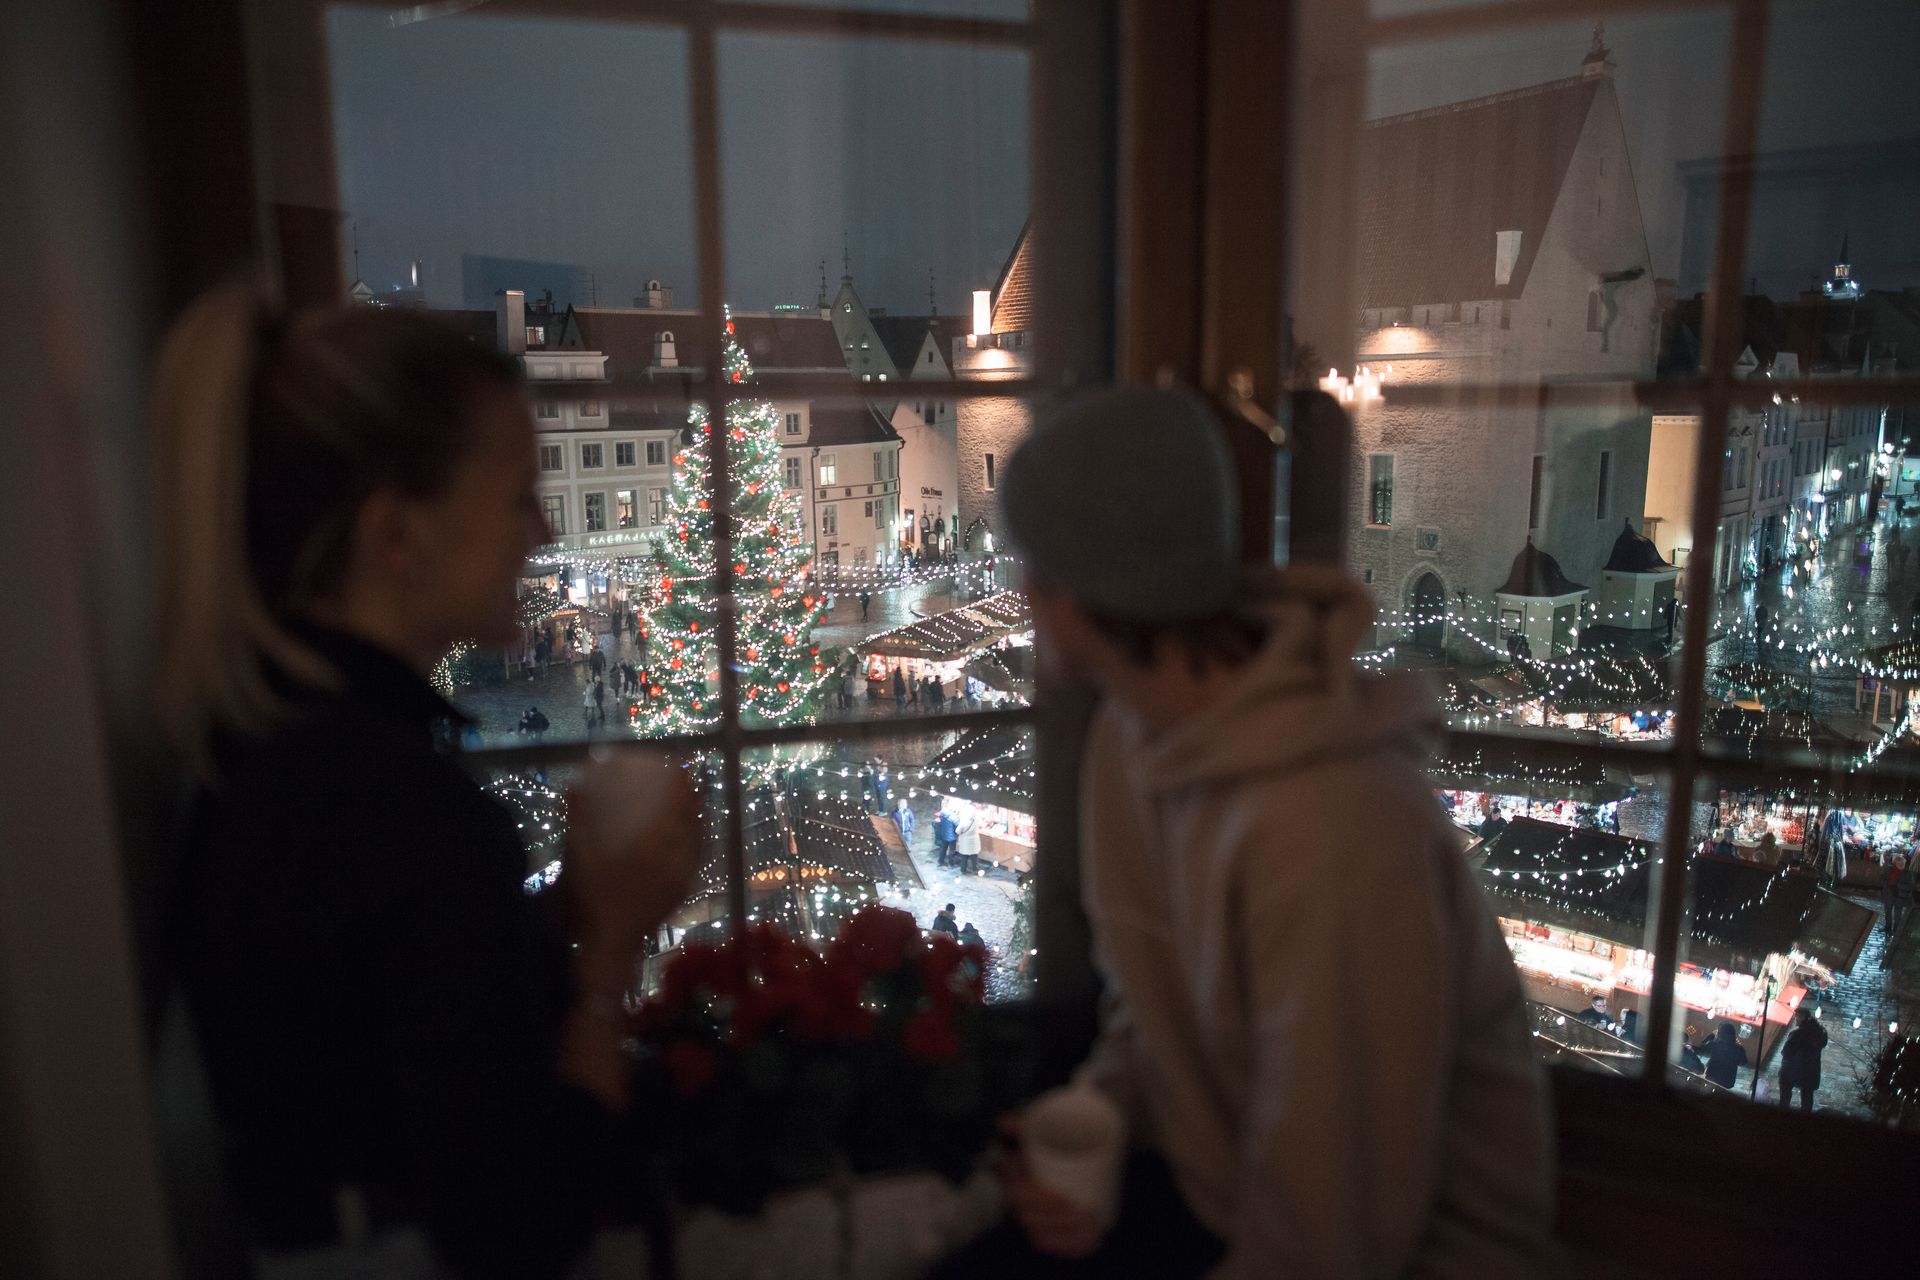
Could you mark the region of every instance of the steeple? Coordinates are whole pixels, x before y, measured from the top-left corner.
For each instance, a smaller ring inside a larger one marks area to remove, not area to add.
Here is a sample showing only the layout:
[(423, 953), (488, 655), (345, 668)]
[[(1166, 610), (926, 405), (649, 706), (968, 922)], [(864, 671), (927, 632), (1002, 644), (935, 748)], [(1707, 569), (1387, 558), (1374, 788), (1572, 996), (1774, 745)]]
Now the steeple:
[(1857, 279), (1853, 276), (1850, 259), (1850, 230), (1843, 234), (1843, 242), (1831, 275), (1822, 285), (1823, 292), (1829, 299), (1858, 299), (1862, 291)]
[(1592, 30), (1592, 45), (1581, 66), (1581, 73), (1584, 78), (1611, 77), (1616, 66), (1605, 43), (1603, 22), (1595, 21)]
[(850, 251), (848, 233), (843, 228), (843, 283), (851, 283)]
[(928, 315), (932, 317), (938, 314), (937, 301), (937, 294), (935, 286), (935, 274), (930, 268), (928, 280), (928, 296), (929, 300)]

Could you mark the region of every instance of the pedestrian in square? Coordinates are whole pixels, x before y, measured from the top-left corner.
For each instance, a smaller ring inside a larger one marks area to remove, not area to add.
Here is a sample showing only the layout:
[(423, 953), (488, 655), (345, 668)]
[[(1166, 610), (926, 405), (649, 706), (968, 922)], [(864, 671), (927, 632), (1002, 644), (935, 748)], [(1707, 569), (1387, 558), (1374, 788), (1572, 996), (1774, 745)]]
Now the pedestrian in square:
[(951, 802), (943, 799), (937, 812), (934, 824), (934, 835), (938, 850), (938, 864), (942, 869), (957, 863), (958, 827)]
[(895, 798), (895, 805), (891, 816), (901, 836), (904, 845), (910, 850), (916, 821), (906, 796), (900, 796)]
[(962, 811), (956, 830), (956, 850), (960, 863), (962, 875), (974, 875), (978, 869), (981, 851), (981, 841), (977, 811), (972, 805), (967, 805)]
[(935, 917), (929, 928), (930, 932), (945, 934), (950, 937), (958, 939), (959, 929), (955, 913), (956, 909), (955, 903), (948, 903)]
[(1809, 1003), (1802, 1003), (1795, 1011), (1793, 1027), (1782, 1048), (1777, 1097), (1781, 1106), (1791, 1106), (1794, 1090), (1799, 1090), (1803, 1110), (1813, 1110), (1815, 1092), (1821, 1083), (1821, 1056), (1828, 1042), (1828, 1037)]
[(873, 762), (875, 772), (874, 777), (875, 813), (884, 814), (890, 810), (890, 779), (888, 769), (884, 762), (876, 757)]
[(897, 713), (903, 713), (907, 702), (907, 685), (902, 666), (896, 665), (892, 670), (891, 684)]
[(861, 608), (861, 617), (864, 622), (868, 619), (870, 602), (871, 602), (871, 593), (863, 590), (858, 597)]
[(852, 710), (856, 694), (859, 676), (857, 660), (849, 660), (842, 676), (839, 692), (839, 707), (843, 710)]
[(582, 699), (582, 710), (584, 726), (589, 733), (595, 722), (595, 709), (594, 685), (590, 683), (583, 688)]
[(596, 680), (602, 677), (606, 668), (606, 659), (603, 651), (596, 642), (589, 653), (589, 668), (591, 676)]

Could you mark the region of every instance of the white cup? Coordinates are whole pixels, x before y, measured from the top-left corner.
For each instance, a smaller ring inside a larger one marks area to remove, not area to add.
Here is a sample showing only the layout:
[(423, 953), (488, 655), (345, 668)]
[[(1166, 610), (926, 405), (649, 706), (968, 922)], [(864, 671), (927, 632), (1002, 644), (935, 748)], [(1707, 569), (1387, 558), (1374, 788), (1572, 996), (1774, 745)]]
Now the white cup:
[(1114, 1103), (1095, 1087), (1077, 1084), (1055, 1088), (1028, 1106), (1021, 1128), (1022, 1151), (1034, 1178), (1092, 1215), (1103, 1231), (1111, 1226), (1117, 1212), (1126, 1141), (1124, 1118)]

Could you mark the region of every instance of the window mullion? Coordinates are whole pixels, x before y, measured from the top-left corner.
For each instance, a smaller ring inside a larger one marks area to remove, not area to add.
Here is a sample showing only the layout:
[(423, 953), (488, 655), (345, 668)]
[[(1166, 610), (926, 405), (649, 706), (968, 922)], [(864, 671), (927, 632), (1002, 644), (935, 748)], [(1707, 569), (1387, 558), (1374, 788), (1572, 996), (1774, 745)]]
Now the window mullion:
[(715, 574), (709, 587), (715, 594), (718, 620), (716, 640), (721, 720), (719, 734), (729, 917), (736, 936), (744, 931), (747, 919), (744, 813), (737, 662), (737, 617), (731, 574), (722, 569), (733, 562), (729, 437), (725, 425), (730, 394), (724, 362), (726, 333), (723, 205), (718, 110), (717, 56), (713, 4), (700, 4), (688, 31), (697, 249), (702, 315), (698, 336), (707, 412)]
[(1707, 392), (1703, 406), (1692, 508), (1695, 547), (1685, 585), (1687, 613), (1675, 718), (1669, 813), (1657, 891), (1651, 1005), (1645, 1031), (1645, 1081), (1656, 1091), (1664, 1089), (1672, 1032), (1680, 930), (1686, 892), (1693, 794), (1702, 763), (1701, 735), (1704, 701), (1705, 652), (1713, 603), (1713, 565), (1720, 503), (1721, 468), (1708, 464), (1724, 454), (1732, 395), (1732, 371), (1740, 327), (1741, 285), (1760, 105), (1760, 72), (1766, 53), (1767, 0), (1741, 0), (1735, 13), (1715, 262), (1706, 315)]

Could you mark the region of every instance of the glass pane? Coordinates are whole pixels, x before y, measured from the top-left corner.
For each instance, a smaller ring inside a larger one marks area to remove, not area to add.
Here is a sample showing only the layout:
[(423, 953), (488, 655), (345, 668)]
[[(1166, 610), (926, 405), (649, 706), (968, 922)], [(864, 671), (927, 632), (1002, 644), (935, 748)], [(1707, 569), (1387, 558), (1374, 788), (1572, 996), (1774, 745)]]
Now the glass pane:
[[(1307, 184), (1318, 176), (1353, 195), (1351, 226), (1309, 252), (1350, 263), (1337, 309), (1325, 289), (1297, 301), (1301, 340), (1316, 352), (1311, 377), (1340, 398), (1356, 424), (1349, 504), (1351, 560), (1381, 610), (1374, 650), (1393, 665), (1451, 668), (1480, 721), (1583, 736), (1661, 741), (1671, 700), (1680, 570), (1674, 562), (1674, 502), (1692, 468), (1684, 444), (1665, 439), (1631, 387), (1661, 370), (1662, 314), (1682, 257), (1683, 192), (1675, 161), (1719, 148), (1722, 106), (1700, 82), (1724, 83), (1729, 25), (1722, 9), (1548, 25), (1374, 47), (1368, 54), (1359, 129), (1303, 150)], [(1452, 388), (1461, 384), (1514, 384), (1508, 399)], [(1335, 222), (1311, 205), (1295, 218), (1304, 226)], [(1327, 278), (1325, 263), (1302, 265), (1307, 281)], [(1323, 107), (1308, 114), (1339, 128)]]
[(1032, 0), (729, 0), (740, 4), (779, 4), (784, 6), (854, 11), (933, 15), (1020, 22), (1031, 18)]
[(1537, 777), (1517, 780), (1512, 771), (1529, 769), (1523, 757), (1503, 765), (1476, 751), (1469, 759), (1444, 761), (1433, 772), (1437, 788), (1497, 915), (1522, 976), (1538, 1050), (1545, 1059), (1621, 1075), (1637, 1075), (1652, 961), (1651, 900), (1668, 806), (1662, 777), (1635, 778), (1598, 768), (1562, 770), (1556, 786)]
[(757, 846), (750, 838), (750, 908), (761, 918), (776, 920), (791, 934), (825, 943), (849, 911), (870, 900), (911, 913), (923, 929), (948, 931), (986, 948), (989, 961), (983, 976), (989, 1001), (1019, 998), (1030, 991), (1030, 956), (1034, 946), (1032, 873), (1039, 855), (1035, 831), (1033, 730), (1027, 728), (968, 729), (958, 726), (946, 732), (817, 744), (751, 754), (747, 772), (763, 780), (749, 800), (749, 812), (767, 835)]
[[(527, 892), (553, 901), (555, 911), (566, 912), (565, 856), (570, 792), (580, 781), (585, 764), (550, 764), (515, 769), (481, 768), (481, 778), (486, 791), (514, 817), (527, 853)], [(641, 996), (655, 987), (664, 968), (688, 937), (716, 939), (725, 935), (726, 863), (715, 834), (723, 816), (714, 796), (703, 793), (701, 820), (706, 837), (706, 851), (689, 897), (663, 920), (636, 960), (632, 994)]]
[[(1771, 0), (1764, 70), (1759, 74), (1760, 112), (1747, 237), (1743, 342), (1763, 369), (1804, 377), (1912, 376), (1920, 356), (1911, 345), (1911, 291), (1920, 281), (1907, 211), (1920, 195), (1920, 142), (1888, 121), (1909, 119), (1920, 106), (1920, 87), (1899, 70), (1902, 50), (1920, 40), (1920, 10), (1899, 0), (1866, 0), (1838, 7), (1807, 0)], [(1706, 254), (1690, 241), (1694, 223), (1717, 216), (1719, 180), (1708, 168), (1682, 167), (1688, 190), (1689, 246), (1683, 257), (1679, 295), (1690, 296), (1704, 279)]]
[[(1867, 1117), (1873, 1113), (1872, 1078), (1878, 1054), (1902, 1020), (1903, 1004), (1885, 960), (1890, 919), (1898, 930), (1900, 899), (1885, 878), (1890, 859), (1904, 858), (1913, 832), (1912, 804), (1843, 800), (1781, 786), (1707, 781), (1703, 784), (1689, 851), (1688, 893), (1676, 984), (1676, 1021), (1695, 1057), (1676, 1046), (1680, 1062), (1749, 1100), (1784, 1102), (1790, 1084), (1795, 1105), (1809, 1105), (1798, 1086), (1812, 1087), (1814, 1108)], [(1813, 1025), (1797, 1031), (1800, 1017)]]

